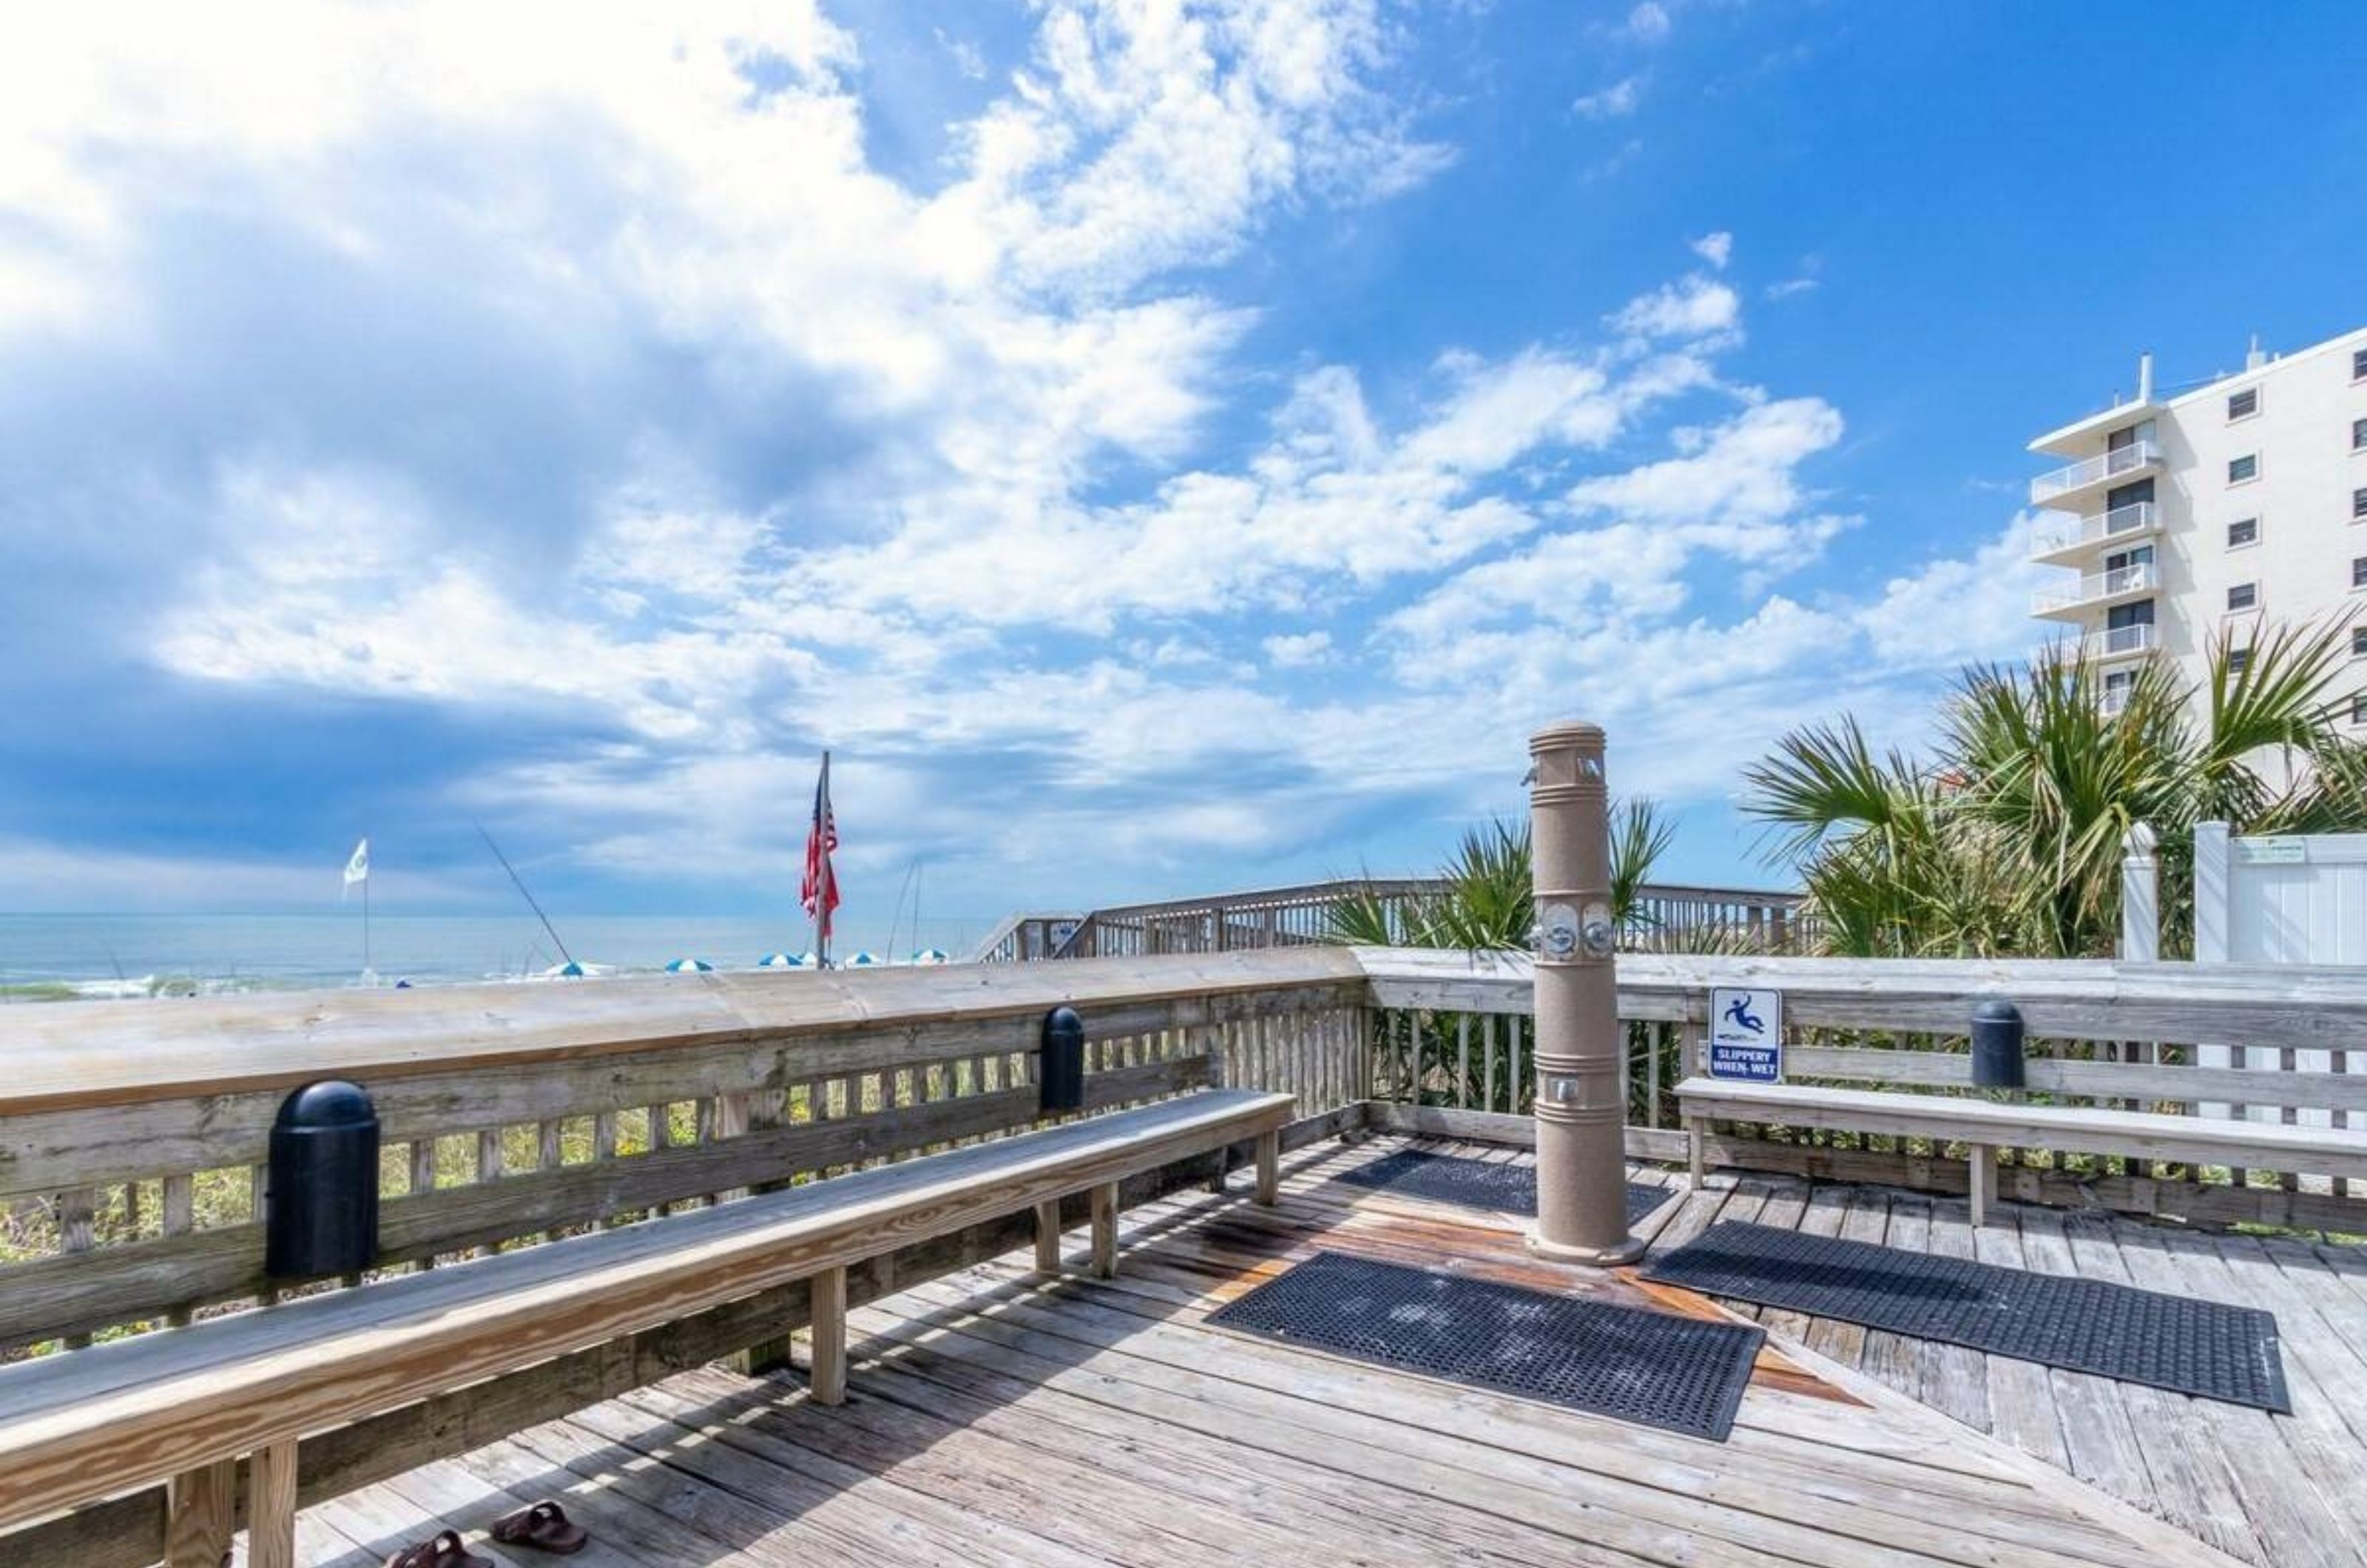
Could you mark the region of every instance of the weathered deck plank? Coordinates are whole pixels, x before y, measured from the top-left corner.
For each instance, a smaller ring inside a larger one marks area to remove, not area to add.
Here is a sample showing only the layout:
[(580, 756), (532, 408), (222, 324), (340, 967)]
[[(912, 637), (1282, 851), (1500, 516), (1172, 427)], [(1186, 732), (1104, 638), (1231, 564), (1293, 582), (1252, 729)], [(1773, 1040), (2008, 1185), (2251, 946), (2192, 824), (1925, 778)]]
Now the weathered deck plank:
[[(2112, 1476), (2115, 1495), (2164, 1512), (2146, 1455), (2193, 1482), (2218, 1441), (2261, 1440), (2249, 1425), (2195, 1421), (2191, 1402), (2157, 1394), (2148, 1418), (2188, 1421), (2171, 1448), (2133, 1422), (2121, 1388), (1772, 1312), (1768, 1328), (1806, 1343), (1762, 1356), (1730, 1441), (1716, 1445), (1233, 1335), (1206, 1325), (1208, 1312), (1319, 1247), (1680, 1310), (1717, 1311), (1618, 1272), (1577, 1271), (1531, 1257), (1517, 1216), (1476, 1213), (1330, 1179), (1401, 1143), (1311, 1147), (1291, 1160), (1275, 1209), (1179, 1193), (1126, 1215), (1116, 1279), (1044, 1278), (1022, 1251), (853, 1312), (848, 1403), (816, 1405), (798, 1380), (705, 1368), (306, 1511), (304, 1561), (352, 1568), (450, 1521), (506, 1568), (525, 1567), (481, 1542), (491, 1518), (538, 1496), (558, 1496), (596, 1532), (585, 1568), (766, 1568), (804, 1563), (1202, 1564), (1573, 1563), (1633, 1568), (1784, 1562), (1872, 1568), (2088, 1568), (2235, 1560), (2148, 1525), (2039, 1460)], [(2290, 1344), (2313, 1402), (2367, 1374), (2340, 1316), (2360, 1297), (2305, 1248), (2187, 1258), (2169, 1246), (2135, 1256), (2117, 1231), (2039, 1233), (2026, 1257), (2018, 1229), (1971, 1232), (1959, 1204), (1752, 1177), (1672, 1200), (1645, 1226), (1670, 1247), (1725, 1216), (2058, 1268), (2185, 1280), (2225, 1298), (2257, 1269), (2274, 1276), (2276, 1310), (2307, 1318)], [(2227, 1476), (2207, 1493), (2248, 1532), (2276, 1541), (2247, 1511), (2282, 1504), (2346, 1551), (2360, 1518), (2334, 1503), (2297, 1504), (2293, 1487), (2324, 1489), (2342, 1456), (2367, 1456), (2341, 1417), (2322, 1410), (2270, 1449), (2292, 1472), (2274, 1487)]]

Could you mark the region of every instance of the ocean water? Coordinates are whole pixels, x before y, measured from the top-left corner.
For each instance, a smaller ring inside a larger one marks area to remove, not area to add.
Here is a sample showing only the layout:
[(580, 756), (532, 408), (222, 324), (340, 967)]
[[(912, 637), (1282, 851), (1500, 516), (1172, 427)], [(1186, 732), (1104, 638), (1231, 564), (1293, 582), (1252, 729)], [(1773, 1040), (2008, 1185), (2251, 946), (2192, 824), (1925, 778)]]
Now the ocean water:
[[(313, 915), (0, 915), (0, 1004), (62, 997), (179, 995), (243, 989), (307, 987), (359, 984), (364, 969), (362, 921), (357, 909)], [(531, 917), (374, 916), (370, 922), (368, 966), (379, 983), (448, 984), (534, 976), (561, 961), (549, 938)], [(809, 924), (794, 912), (781, 919), (675, 917), (569, 917), (557, 922), (571, 953), (595, 974), (660, 971), (673, 959), (697, 956), (721, 969), (753, 968), (768, 952), (801, 953), (811, 943)], [(894, 954), (885, 952), (888, 931), (843, 926), (833, 940), (833, 957), (844, 959), (868, 946), (881, 956), (904, 961), (915, 948), (934, 947), (961, 959), (991, 922), (924, 919), (917, 935), (900, 926)]]

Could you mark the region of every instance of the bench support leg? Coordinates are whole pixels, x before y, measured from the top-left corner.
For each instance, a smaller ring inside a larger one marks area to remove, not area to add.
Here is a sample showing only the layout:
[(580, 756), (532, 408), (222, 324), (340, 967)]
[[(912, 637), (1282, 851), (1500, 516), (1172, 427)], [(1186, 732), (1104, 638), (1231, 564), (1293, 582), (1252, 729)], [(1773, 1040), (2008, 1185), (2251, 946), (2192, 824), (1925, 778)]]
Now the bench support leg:
[(1105, 1183), (1091, 1188), (1092, 1269), (1094, 1277), (1102, 1279), (1113, 1278), (1116, 1272), (1118, 1190), (1116, 1183)]
[(811, 1336), (810, 1395), (814, 1402), (827, 1406), (844, 1404), (846, 1385), (846, 1328), (847, 1286), (844, 1268), (832, 1268), (814, 1277), (811, 1285)]
[(168, 1487), (167, 1558), (168, 1568), (218, 1568), (224, 1554), (231, 1550), (235, 1501), (236, 1461), (227, 1460), (173, 1477)]
[(1035, 1206), (1035, 1242), (1036, 1268), (1039, 1272), (1057, 1274), (1061, 1268), (1059, 1200), (1038, 1201)]
[(1988, 1209), (1996, 1198), (1997, 1168), (1994, 1147), (1981, 1144), (1973, 1144), (1968, 1150), (1970, 1223), (1976, 1229), (1986, 1223)]
[(1689, 1191), (1698, 1192), (1702, 1188), (1705, 1179), (1707, 1122), (1705, 1118), (1688, 1117), (1685, 1123), (1689, 1169)]
[(248, 1568), (299, 1568), (295, 1539), (297, 1499), (298, 1444), (291, 1438), (255, 1451), (250, 1470)]
[(1261, 1205), (1272, 1207), (1278, 1201), (1280, 1134), (1278, 1130), (1263, 1134), (1257, 1138), (1255, 1152), (1255, 1201)]

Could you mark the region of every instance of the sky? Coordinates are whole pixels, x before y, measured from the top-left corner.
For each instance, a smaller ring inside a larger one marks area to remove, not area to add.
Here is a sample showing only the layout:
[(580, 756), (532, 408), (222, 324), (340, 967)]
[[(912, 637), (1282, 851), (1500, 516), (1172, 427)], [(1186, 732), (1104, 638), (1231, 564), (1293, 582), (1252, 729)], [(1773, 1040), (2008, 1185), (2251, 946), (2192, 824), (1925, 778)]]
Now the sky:
[(1877, 737), (1912, 746), (1959, 668), (2030, 650), (2026, 440), (2131, 389), (2141, 348), (2169, 387), (2366, 324), (2367, 129), (2351, 6), (1900, 6), (1881, 1), (803, 0), (605, 5), (374, 2), (43, 8), (0, 61), (0, 910), (300, 910), (333, 904), (353, 840), (369, 834), (380, 909), (473, 911), (515, 897), (475, 836), (484, 823), (555, 910), (749, 914), (792, 906), (819, 753), (831, 749), (848, 904), (875, 917), (920, 863), (932, 916), (974, 918), (1435, 865), (1470, 825), (1524, 810), (1525, 735), (1571, 716), (1606, 727), (1614, 789), (1662, 801), (1679, 824), (1662, 879), (1785, 886), (1742, 801), (1741, 771), (1791, 728), (1852, 713)]

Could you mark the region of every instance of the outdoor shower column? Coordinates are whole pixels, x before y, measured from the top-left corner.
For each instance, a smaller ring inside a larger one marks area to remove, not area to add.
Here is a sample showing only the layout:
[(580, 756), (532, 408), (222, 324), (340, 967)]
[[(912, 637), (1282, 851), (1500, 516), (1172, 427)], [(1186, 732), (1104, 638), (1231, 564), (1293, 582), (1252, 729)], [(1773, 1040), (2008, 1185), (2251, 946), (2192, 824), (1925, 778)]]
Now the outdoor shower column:
[(1624, 1034), (1616, 1011), (1607, 793), (1603, 731), (1591, 724), (1570, 723), (1545, 728), (1532, 737), (1532, 820), (1536, 939), (1535, 975), (1535, 1116), (1538, 1220), (1530, 1242), (1536, 1251), (1557, 1258), (1605, 1265), (1632, 1261), (1645, 1249), (1627, 1231), (1624, 1137)]

